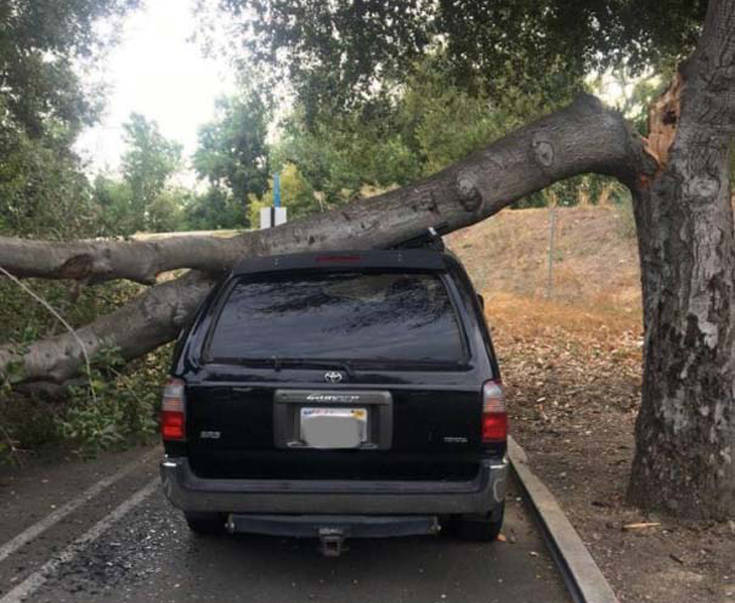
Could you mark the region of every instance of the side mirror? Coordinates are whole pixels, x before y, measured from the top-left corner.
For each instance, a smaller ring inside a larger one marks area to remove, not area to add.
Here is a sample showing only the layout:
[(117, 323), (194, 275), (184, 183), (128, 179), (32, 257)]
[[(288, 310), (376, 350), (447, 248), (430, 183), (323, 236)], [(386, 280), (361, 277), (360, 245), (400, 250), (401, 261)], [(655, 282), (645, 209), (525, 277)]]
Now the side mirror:
[(484, 311), (485, 305), (485, 303), (483, 295), (479, 294), (477, 294), (477, 297), (479, 304)]

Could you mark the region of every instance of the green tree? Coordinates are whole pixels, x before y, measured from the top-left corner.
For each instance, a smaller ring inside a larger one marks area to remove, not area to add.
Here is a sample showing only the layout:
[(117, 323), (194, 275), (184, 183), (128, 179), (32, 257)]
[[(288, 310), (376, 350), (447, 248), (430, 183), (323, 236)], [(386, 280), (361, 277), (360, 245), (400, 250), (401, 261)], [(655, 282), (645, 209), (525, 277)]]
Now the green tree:
[(71, 145), (82, 127), (92, 124), (97, 119), (102, 103), (101, 89), (81, 81), (78, 64), (92, 65), (114, 40), (102, 37), (95, 25), (102, 20), (114, 20), (138, 4), (137, 0), (59, 0), (54, 2), (31, 0), (0, 0), (0, 150), (0, 229), (18, 234), (34, 234), (57, 238), (91, 235), (97, 230), (96, 215), (78, 157), (71, 151)]
[(129, 185), (125, 182), (105, 174), (96, 174), (93, 183), (93, 191), (94, 201), (100, 209), (101, 220), (100, 235), (106, 236), (127, 235), (134, 231), (131, 203), (132, 196)]
[[(0, 127), (0, 232), (18, 235), (34, 235), (57, 239), (95, 235), (98, 227), (98, 213), (92, 200), (87, 180), (81, 170), (79, 159), (70, 151), (71, 135), (68, 128), (57, 123), (55, 128), (47, 127), (39, 137), (30, 137), (22, 130)], [(0, 111), (2, 111), (2, 99), (0, 99)]]
[(199, 147), (195, 153), (193, 163), (199, 177), (208, 181), (211, 187), (219, 191), (210, 198), (220, 203), (223, 194), (232, 196), (235, 204), (240, 204), (242, 223), (246, 221), (249, 195), (261, 196), (268, 187), (269, 166), (266, 139), (269, 117), (269, 111), (261, 96), (255, 93), (246, 93), (241, 96), (218, 99), (216, 103), (217, 114), (215, 120), (201, 127), (199, 131)]
[[(333, 113), (322, 112), (309, 118), (302, 105), (287, 118), (281, 140), (274, 150), (272, 163), (276, 166), (291, 163), (298, 166), (299, 173), (318, 194), (312, 198), (321, 200), (321, 205), (312, 202), (313, 211), (337, 206), (360, 194), (366, 186), (381, 189), (404, 185), (423, 175), (434, 173), (514, 129), (526, 121), (572, 99), (568, 88), (564, 94), (560, 91), (553, 102), (542, 88), (524, 91), (512, 85), (509, 78), (500, 95), (477, 83), (472, 92), (453, 83), (451, 71), (443, 54), (436, 53), (421, 60), (395, 95), (375, 97), (354, 108)], [(504, 75), (499, 67), (496, 73), (496, 90)], [(549, 89), (554, 89), (554, 82), (547, 82)]]
[(123, 178), (130, 190), (130, 204), (131, 218), (136, 229), (147, 229), (151, 228), (149, 212), (152, 205), (164, 191), (167, 181), (181, 166), (181, 144), (165, 138), (160, 132), (156, 122), (136, 113), (132, 113), (128, 121), (123, 125), (124, 133), (124, 140), (128, 147), (127, 151), (122, 155), (121, 168)]
[(102, 212), (103, 235), (127, 235), (139, 231), (163, 231), (176, 230), (184, 225), (183, 203), (183, 190), (169, 187), (170, 178), (181, 166), (181, 144), (168, 139), (161, 134), (156, 122), (134, 112), (124, 126), (124, 140), (127, 146), (121, 162), (122, 180), (103, 175), (97, 175), (94, 184), (94, 197)]
[[(233, 53), (270, 64), (273, 80), (286, 77), (292, 84), (298, 101), (277, 154), (298, 166), (302, 174), (330, 207), (354, 196), (365, 184), (381, 187), (407, 183), (418, 175), (432, 173), (537, 116), (568, 103), (575, 94), (588, 88), (585, 78), (592, 69), (600, 73), (611, 70), (628, 81), (654, 66), (666, 73), (694, 46), (707, 3), (679, 0), (642, 9), (637, 2), (570, 1), (455, 0), (394, 2), (389, 0), (372, 0), (313, 3), (306, 0), (224, 0), (221, 5), (238, 29), (248, 33)], [(574, 179), (559, 190), (568, 204), (595, 195), (611, 183), (603, 177)], [(639, 80), (622, 110), (628, 111), (643, 132), (645, 102), (657, 91), (650, 78)], [(545, 196), (539, 194), (520, 202), (519, 206), (546, 204)]]
[(209, 230), (242, 228), (243, 222), (242, 204), (235, 201), (234, 197), (225, 188), (211, 187), (203, 194), (188, 194), (185, 206), (185, 218), (186, 228), (190, 230)]
[(311, 128), (305, 123), (303, 112), (296, 112), (289, 117), (281, 140), (274, 150), (273, 165), (278, 166), (295, 165), (311, 189), (318, 191), (322, 200), (322, 209), (338, 206), (358, 194), (365, 184), (383, 188), (407, 182), (421, 174), (420, 161), (411, 148), (407, 147), (398, 129), (394, 109), (379, 118), (362, 109), (332, 119), (322, 119), (312, 124)]
[(52, 2), (33, 0), (1, 0), (0, 9), (0, 94), (4, 100), (3, 125), (23, 130), (32, 138), (38, 137), (52, 123), (61, 122), (74, 130), (95, 120), (100, 106), (99, 91), (86, 89), (80, 80), (74, 65), (76, 60), (93, 61), (101, 56), (101, 50), (112, 42), (101, 36), (95, 25), (98, 21), (115, 19), (139, 4), (138, 0), (60, 0)]

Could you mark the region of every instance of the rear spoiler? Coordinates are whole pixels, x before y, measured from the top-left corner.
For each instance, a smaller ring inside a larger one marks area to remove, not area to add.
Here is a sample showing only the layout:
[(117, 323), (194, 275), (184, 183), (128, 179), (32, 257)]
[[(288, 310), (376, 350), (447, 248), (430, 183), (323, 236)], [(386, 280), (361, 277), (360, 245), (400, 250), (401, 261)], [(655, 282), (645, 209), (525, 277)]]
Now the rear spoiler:
[(442, 271), (447, 271), (443, 252), (427, 249), (394, 249), (390, 250), (344, 250), (255, 257), (244, 259), (235, 266), (232, 275), (238, 275), (295, 270), (343, 270), (373, 268)]

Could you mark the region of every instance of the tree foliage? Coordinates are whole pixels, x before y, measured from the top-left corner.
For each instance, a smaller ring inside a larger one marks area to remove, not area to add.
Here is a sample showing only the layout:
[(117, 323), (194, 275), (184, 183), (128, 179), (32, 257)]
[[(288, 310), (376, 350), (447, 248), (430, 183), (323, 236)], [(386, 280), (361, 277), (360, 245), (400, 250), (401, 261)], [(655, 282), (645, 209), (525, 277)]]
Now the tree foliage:
[(214, 202), (219, 202), (231, 195), (234, 207), (239, 204), (242, 209), (240, 223), (246, 220), (249, 195), (261, 196), (267, 190), (269, 169), (266, 139), (269, 116), (267, 106), (259, 94), (251, 92), (239, 97), (221, 98), (216, 101), (217, 115), (215, 119), (199, 129), (199, 146), (194, 156), (194, 166), (200, 178), (206, 179), (215, 191), (208, 197)]
[(180, 143), (167, 139), (160, 133), (157, 123), (134, 112), (124, 126), (124, 140), (129, 149), (122, 156), (121, 168), (124, 180), (129, 184), (136, 213), (143, 215), (146, 210), (163, 191), (169, 177), (180, 168), (182, 147)]
[(124, 126), (124, 140), (127, 146), (121, 162), (122, 179), (115, 179), (100, 174), (94, 180), (94, 198), (100, 209), (102, 224), (100, 233), (110, 235), (127, 235), (139, 231), (169, 231), (179, 229), (183, 224), (182, 193), (169, 186), (171, 178), (181, 166), (181, 145), (163, 136), (159, 130), (157, 123), (134, 112)]
[(138, 0), (0, 0), (0, 230), (17, 234), (36, 234), (54, 238), (64, 238), (94, 234), (96, 216), (79, 160), (71, 150), (71, 145), (82, 127), (93, 123), (98, 117), (102, 99), (101, 90), (81, 78), (82, 67), (102, 57), (102, 50), (112, 42), (95, 27), (101, 20), (113, 20), (138, 4)]
[(556, 91), (579, 83), (590, 69), (604, 70), (625, 60), (635, 73), (652, 64), (683, 58), (693, 48), (706, 7), (704, 0), (674, 0), (664, 3), (630, 0), (611, 2), (607, 0), (401, 0), (337, 0), (333, 2), (313, 2), (309, 0), (220, 0), (220, 7), (228, 14), (240, 35), (238, 53), (246, 52), (253, 60), (270, 62), (279, 74), (287, 74), (310, 118), (322, 111), (349, 110), (376, 96), (395, 93), (396, 87), (410, 77), (419, 59), (435, 52), (445, 55), (453, 83), (473, 93), (481, 83), (491, 94), (501, 92), (505, 81), (495, 85), (498, 68), (521, 90), (543, 89), (553, 98)]
[[(55, 128), (48, 127), (39, 137), (31, 137), (21, 130), (0, 127), (0, 232), (19, 235), (34, 234), (56, 239), (61, 239), (96, 234), (96, 213), (90, 198), (86, 177), (82, 173), (78, 158), (70, 151), (72, 137), (69, 128), (57, 123)], [(0, 97), (0, 111), (3, 101)]]
[(232, 194), (224, 188), (211, 187), (203, 194), (189, 193), (185, 202), (185, 225), (187, 230), (206, 230), (242, 228), (244, 224), (243, 204), (236, 202)]
[(74, 129), (95, 120), (100, 99), (84, 87), (74, 63), (78, 60), (96, 58), (107, 42), (93, 26), (101, 20), (121, 16), (128, 10), (138, 5), (138, 0), (1, 0), (0, 5), (0, 87), (4, 101), (2, 125), (22, 129), (32, 138), (40, 136), (49, 123), (60, 122)]

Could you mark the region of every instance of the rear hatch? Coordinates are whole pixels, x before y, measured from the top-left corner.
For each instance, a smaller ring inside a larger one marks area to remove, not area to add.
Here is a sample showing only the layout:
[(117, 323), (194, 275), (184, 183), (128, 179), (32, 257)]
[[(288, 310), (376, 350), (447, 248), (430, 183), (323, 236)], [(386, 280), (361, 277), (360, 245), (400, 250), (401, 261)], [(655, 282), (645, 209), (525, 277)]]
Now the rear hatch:
[(460, 310), (458, 295), (449, 277), (441, 270), (366, 268), (341, 268), (238, 275), (223, 291), (208, 334), (201, 347), (201, 367), (186, 386), (188, 451), (193, 470), (202, 477), (286, 479), (465, 480), (477, 474), (481, 452), (482, 376), (473, 361)]

